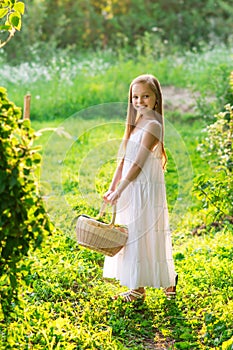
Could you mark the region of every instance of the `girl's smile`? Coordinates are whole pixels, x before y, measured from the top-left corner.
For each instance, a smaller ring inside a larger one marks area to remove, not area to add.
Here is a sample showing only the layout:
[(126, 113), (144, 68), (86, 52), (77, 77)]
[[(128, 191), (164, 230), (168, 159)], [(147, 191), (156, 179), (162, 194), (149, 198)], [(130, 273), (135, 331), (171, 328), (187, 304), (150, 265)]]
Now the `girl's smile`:
[(155, 94), (151, 89), (148, 83), (138, 83), (133, 85), (132, 90), (132, 101), (133, 107), (137, 110), (139, 110), (143, 115), (143, 111), (148, 110), (153, 110), (155, 106), (156, 102), (156, 98)]

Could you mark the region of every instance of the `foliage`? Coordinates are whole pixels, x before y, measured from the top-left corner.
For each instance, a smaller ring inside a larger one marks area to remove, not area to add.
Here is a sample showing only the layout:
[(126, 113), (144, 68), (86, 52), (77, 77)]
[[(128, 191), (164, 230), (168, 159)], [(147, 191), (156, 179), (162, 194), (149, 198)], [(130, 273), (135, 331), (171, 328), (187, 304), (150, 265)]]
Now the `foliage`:
[(1, 154), (0, 173), (0, 250), (1, 254), (0, 267), (0, 285), (1, 305), (5, 316), (9, 315), (13, 300), (16, 301), (17, 297), (18, 283), (21, 279), (26, 280), (29, 272), (27, 266), (21, 262), (27, 255), (30, 248), (34, 249), (40, 245), (44, 235), (51, 231), (51, 224), (45, 212), (43, 201), (38, 193), (36, 174), (41, 158), (38, 152), (38, 147), (33, 147), (33, 143), (35, 135), (28, 120), (21, 120), (21, 110), (8, 100), (5, 88), (0, 88), (0, 116), (1, 120), (0, 129), (0, 150)]
[(213, 169), (219, 170), (223, 169), (226, 171), (226, 175), (230, 175), (233, 170), (233, 156), (232, 149), (233, 127), (233, 107), (229, 104), (225, 106), (225, 111), (218, 113), (215, 117), (216, 121), (212, 124), (206, 127), (207, 136), (202, 142), (199, 149), (204, 157), (208, 159), (208, 163), (210, 164)]
[(233, 108), (230, 104), (225, 106), (225, 112), (221, 112), (215, 116), (216, 120), (214, 123), (206, 127), (207, 136), (203, 141), (199, 148), (203, 156), (208, 162), (213, 170), (213, 177), (209, 174), (202, 174), (198, 176), (195, 182), (194, 190), (197, 195), (202, 201), (207, 214), (207, 220), (208, 222), (227, 220), (233, 221), (233, 214), (232, 210), (233, 204), (233, 178), (232, 174), (233, 170), (233, 149), (232, 145), (233, 133)]
[(168, 47), (166, 52), (174, 52), (174, 46), (190, 48), (196, 47), (201, 50), (203, 43), (217, 44), (228, 42), (231, 46), (232, 34), (232, 10), (231, 1), (211, 0), (202, 3), (198, 0), (175, 1), (171, 0), (166, 1), (160, 0), (155, 2), (142, 0), (114, 0), (104, 1), (66, 0), (62, 1), (54, 0), (41, 1), (33, 0), (28, 7), (24, 19), (24, 23), (21, 34), (5, 49), (9, 58), (26, 60), (31, 51), (40, 46), (46, 51), (51, 53), (51, 49), (66, 48), (76, 53), (88, 49), (104, 49), (111, 48), (116, 52), (121, 49), (125, 49), (125, 53), (135, 54), (140, 46), (144, 55), (148, 53), (144, 46), (144, 42), (149, 40), (152, 52), (160, 52), (162, 42)]
[(3, 32), (8, 32), (8, 37), (2, 42), (0, 39), (0, 48), (1, 48), (6, 45), (9, 40), (14, 36), (16, 30), (20, 32), (21, 26), (21, 18), (24, 13), (25, 9), (25, 7), (24, 2), (16, 0), (2, 0), (0, 4), (0, 31)]

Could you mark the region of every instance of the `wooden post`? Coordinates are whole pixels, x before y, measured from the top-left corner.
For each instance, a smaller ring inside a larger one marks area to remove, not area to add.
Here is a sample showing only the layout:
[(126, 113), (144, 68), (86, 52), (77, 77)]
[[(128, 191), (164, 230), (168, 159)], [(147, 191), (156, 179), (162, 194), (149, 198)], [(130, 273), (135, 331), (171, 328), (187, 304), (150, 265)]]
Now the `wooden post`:
[(26, 93), (28, 94), (24, 96), (24, 108), (23, 119), (30, 119), (30, 103), (31, 97), (30, 93)]

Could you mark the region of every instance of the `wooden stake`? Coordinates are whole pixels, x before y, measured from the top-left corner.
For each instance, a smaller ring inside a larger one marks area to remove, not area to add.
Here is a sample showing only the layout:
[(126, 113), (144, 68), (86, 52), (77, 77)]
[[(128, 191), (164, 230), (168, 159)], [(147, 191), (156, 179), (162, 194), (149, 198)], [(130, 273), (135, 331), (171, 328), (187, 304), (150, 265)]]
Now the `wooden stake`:
[(30, 104), (31, 96), (28, 92), (27, 95), (24, 96), (24, 108), (23, 119), (30, 119)]

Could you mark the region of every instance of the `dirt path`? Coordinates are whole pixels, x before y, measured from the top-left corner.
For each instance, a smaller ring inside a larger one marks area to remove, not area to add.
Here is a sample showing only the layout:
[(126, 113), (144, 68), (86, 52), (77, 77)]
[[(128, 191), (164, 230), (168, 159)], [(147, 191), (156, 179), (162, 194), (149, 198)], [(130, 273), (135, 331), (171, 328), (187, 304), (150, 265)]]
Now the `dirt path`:
[(156, 333), (155, 336), (156, 341), (155, 341), (151, 339), (145, 340), (144, 344), (143, 345), (145, 350), (162, 350), (173, 349), (174, 343), (174, 341), (170, 340), (166, 340), (158, 333)]
[(162, 87), (163, 93), (164, 109), (167, 110), (178, 110), (184, 113), (190, 112), (194, 112), (195, 111), (196, 101), (199, 95), (198, 93), (194, 93), (188, 89), (179, 88), (172, 86), (164, 86), (166, 87)]

